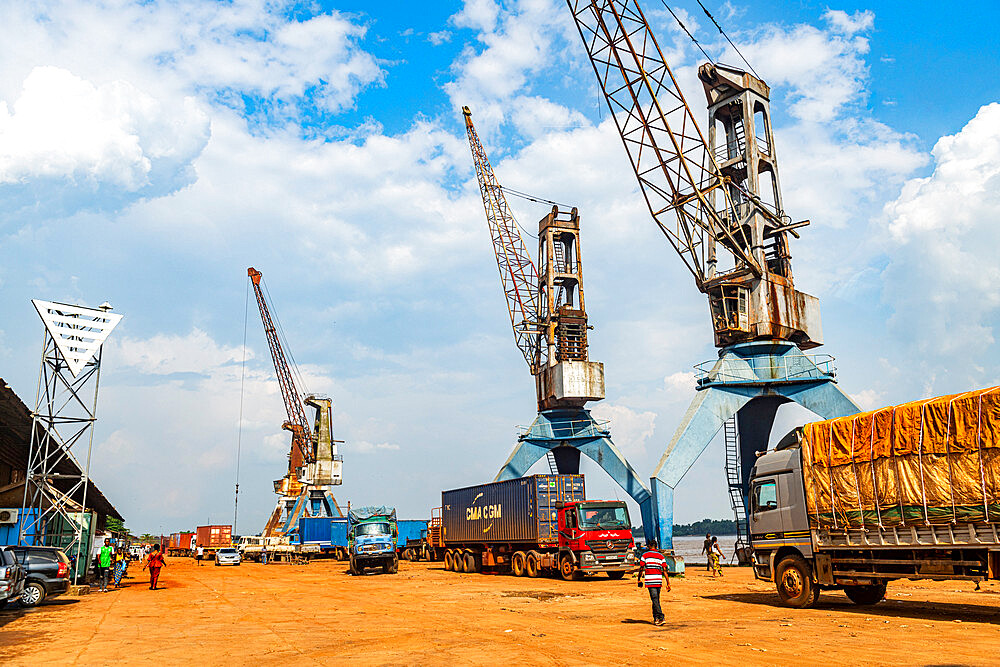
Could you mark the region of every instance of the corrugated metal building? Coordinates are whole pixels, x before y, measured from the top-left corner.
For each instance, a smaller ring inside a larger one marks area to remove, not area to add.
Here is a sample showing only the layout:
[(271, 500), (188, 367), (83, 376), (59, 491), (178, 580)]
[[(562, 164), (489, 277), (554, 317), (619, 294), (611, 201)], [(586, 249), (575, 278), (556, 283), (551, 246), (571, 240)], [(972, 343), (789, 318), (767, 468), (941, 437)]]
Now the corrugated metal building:
[[(24, 489), (29, 453), (32, 420), (30, 411), (4, 380), (0, 377), (0, 510), (20, 510), (24, 495)], [(120, 514), (91, 479), (87, 496), (87, 509), (97, 513), (97, 530), (104, 530), (107, 517), (122, 518)], [(17, 543), (18, 524), (0, 523), (0, 545)], [(73, 460), (66, 458), (57, 467), (55, 472), (67, 474), (81, 474)], [(74, 495), (73, 499), (82, 503), (82, 491)], [(57, 481), (56, 486), (67, 483)]]

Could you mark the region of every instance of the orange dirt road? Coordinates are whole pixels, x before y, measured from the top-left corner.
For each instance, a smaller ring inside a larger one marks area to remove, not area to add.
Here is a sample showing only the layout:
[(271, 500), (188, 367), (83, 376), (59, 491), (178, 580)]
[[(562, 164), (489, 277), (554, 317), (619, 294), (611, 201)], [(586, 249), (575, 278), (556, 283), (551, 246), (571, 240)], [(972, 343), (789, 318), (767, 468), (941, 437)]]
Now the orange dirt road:
[(840, 592), (823, 593), (816, 609), (794, 610), (780, 607), (770, 584), (754, 581), (748, 568), (727, 568), (725, 578), (715, 581), (695, 565), (662, 596), (667, 625), (653, 627), (647, 593), (630, 578), (615, 582), (602, 577), (580, 582), (450, 573), (439, 563), (401, 563), (398, 575), (349, 576), (343, 563), (319, 560), (306, 565), (248, 563), (238, 567), (195, 566), (191, 559), (172, 558), (160, 577), (161, 590), (151, 592), (134, 563), (125, 589), (75, 598), (61, 597), (30, 611), (12, 605), (0, 612), (0, 663), (15, 665), (63, 664), (315, 664), (334, 663), (375, 664), (649, 664), (654, 661), (687, 664), (723, 661), (758, 664), (998, 664), (1000, 656), (1000, 585), (988, 581), (979, 593), (967, 582), (895, 582), (889, 586), (889, 600), (871, 608), (856, 607)]

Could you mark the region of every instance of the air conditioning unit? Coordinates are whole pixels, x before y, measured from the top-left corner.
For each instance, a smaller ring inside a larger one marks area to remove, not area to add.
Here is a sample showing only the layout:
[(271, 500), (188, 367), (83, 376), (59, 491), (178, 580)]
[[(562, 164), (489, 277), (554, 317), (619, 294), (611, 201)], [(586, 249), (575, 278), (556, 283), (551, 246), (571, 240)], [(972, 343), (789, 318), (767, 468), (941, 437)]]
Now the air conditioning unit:
[(19, 510), (15, 508), (16, 509), (0, 509), (0, 525), (12, 525), (17, 523)]

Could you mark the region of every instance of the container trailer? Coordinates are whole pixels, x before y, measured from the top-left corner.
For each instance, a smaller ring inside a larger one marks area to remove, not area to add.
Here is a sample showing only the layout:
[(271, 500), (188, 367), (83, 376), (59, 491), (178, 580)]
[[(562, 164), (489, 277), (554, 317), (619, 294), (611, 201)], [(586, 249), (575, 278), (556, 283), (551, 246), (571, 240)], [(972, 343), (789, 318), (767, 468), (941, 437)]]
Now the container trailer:
[(396, 544), (396, 548), (398, 557), (404, 560), (418, 560), (422, 551), (423, 540), (426, 534), (428, 522), (427, 520), (400, 520), (397, 522), (398, 530), (398, 535)]
[(203, 550), (203, 559), (209, 559), (214, 558), (216, 552), (219, 548), (232, 546), (232, 525), (208, 525), (206, 526), (198, 526), (195, 535), (195, 549), (200, 546)]
[(465, 572), (509, 572), (517, 576), (537, 577), (546, 572), (559, 572), (564, 579), (577, 579), (583, 575), (604, 572), (612, 579), (620, 579), (635, 566), (634, 544), (627, 507), (623, 501), (586, 500), (584, 477), (580, 475), (536, 475), (442, 492), (441, 511), (432, 513), (424, 548), (425, 556), (433, 560), (443, 559), (447, 570)]
[(878, 603), (885, 595), (887, 582), (897, 579), (970, 580), (1000, 579), (1000, 386), (988, 389), (916, 402), (805, 425), (783, 438), (774, 449), (758, 456), (749, 479), (749, 524), (755, 577), (775, 583), (780, 600), (789, 607), (806, 607), (815, 603), (821, 590), (842, 589), (852, 601), (863, 606)]
[(166, 552), (168, 556), (176, 556), (187, 557), (193, 554), (195, 532), (179, 532), (171, 534), (165, 548)]

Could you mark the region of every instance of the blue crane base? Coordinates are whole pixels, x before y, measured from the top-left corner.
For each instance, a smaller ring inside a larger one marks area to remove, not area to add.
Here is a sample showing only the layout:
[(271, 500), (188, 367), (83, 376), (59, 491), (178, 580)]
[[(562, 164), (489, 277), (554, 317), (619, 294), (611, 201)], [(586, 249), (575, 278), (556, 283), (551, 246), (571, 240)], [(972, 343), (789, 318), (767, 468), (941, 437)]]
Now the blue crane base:
[(559, 408), (540, 411), (529, 429), (519, 437), (519, 441), (510, 456), (497, 475), (495, 481), (519, 478), (526, 474), (534, 463), (552, 451), (559, 474), (579, 474), (580, 453), (585, 454), (606, 472), (640, 507), (645, 532), (655, 523), (652, 497), (638, 474), (612, 442), (609, 430), (594, 420), (589, 411), (582, 408)]
[(744, 499), (747, 495), (749, 475), (759, 451), (766, 450), (777, 408), (782, 404), (794, 401), (824, 419), (858, 413), (861, 409), (836, 384), (832, 357), (819, 358), (807, 357), (795, 343), (784, 341), (764, 341), (733, 345), (722, 349), (718, 360), (697, 379), (695, 396), (659, 462), (650, 481), (652, 513), (656, 521), (643, 522), (647, 540), (657, 539), (662, 548), (673, 548), (673, 497), (676, 486), (715, 437), (728, 419), (736, 415), (739, 432), (741, 469), (740, 476)]

